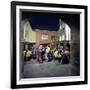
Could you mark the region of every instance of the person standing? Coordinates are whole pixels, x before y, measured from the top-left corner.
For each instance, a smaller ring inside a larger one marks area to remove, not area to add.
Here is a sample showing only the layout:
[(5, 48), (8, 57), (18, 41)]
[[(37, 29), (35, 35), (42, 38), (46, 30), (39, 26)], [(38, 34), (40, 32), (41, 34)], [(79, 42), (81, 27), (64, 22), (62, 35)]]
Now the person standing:
[(43, 46), (42, 49), (42, 59), (44, 62), (45, 58), (45, 46)]
[(46, 48), (45, 55), (45, 59), (48, 60), (48, 55), (50, 51), (50, 47), (48, 45)]
[(35, 44), (33, 47), (33, 59), (36, 59), (37, 55), (37, 46)]
[(57, 59), (58, 61), (58, 50), (56, 49), (54, 53), (55, 62)]
[(42, 63), (42, 45), (40, 45), (38, 49), (38, 59), (39, 63)]

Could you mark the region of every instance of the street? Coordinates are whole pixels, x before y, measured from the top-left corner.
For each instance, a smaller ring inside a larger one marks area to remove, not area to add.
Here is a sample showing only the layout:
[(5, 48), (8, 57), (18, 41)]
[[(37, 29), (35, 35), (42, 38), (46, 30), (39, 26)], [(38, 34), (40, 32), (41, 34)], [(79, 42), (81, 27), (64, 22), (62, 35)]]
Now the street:
[(26, 62), (24, 65), (24, 70), (22, 74), (22, 78), (33, 78), (48, 77), (54, 77), (67, 76), (71, 76), (76, 74), (72, 73), (71, 74), (71, 70), (72, 68), (70, 64), (61, 64), (57, 62), (51, 61), (52, 62), (48, 62), (44, 61), (45, 62), (38, 64), (40, 63), (36, 63), (30, 64), (32, 63)]

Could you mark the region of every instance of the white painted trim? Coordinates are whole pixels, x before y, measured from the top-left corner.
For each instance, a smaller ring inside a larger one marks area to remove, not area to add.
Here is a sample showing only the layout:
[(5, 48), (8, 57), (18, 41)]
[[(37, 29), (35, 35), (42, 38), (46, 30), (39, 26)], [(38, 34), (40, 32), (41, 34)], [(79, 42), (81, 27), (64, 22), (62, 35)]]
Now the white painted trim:
[[(17, 53), (16, 57), (17, 56), (16, 60), (17, 58), (17, 64), (16, 62), (17, 66), (16, 64), (17, 68), (16, 66), (17, 74), (17, 78), (16, 82), (17, 80), (17, 85), (26, 84), (34, 84), (39, 83), (37, 84), (41, 83), (45, 83), (60, 82), (65, 82), (80, 81), (84, 81), (84, 9), (77, 9), (65, 8), (61, 8), (47, 7), (43, 7), (29, 6), (16, 6), (16, 31), (17, 35), (16, 33), (17, 37), (16, 35), (17, 39), (16, 37), (17, 42), (15, 43), (17, 43), (16, 47)], [(19, 66), (20, 65), (19, 58), (20, 54), (19, 56), (19, 47), (20, 49), (19, 44), (19, 34), (20, 28), (19, 30), (20, 22), (19, 24), (20, 21), (19, 20), (20, 16), (19, 18), (20, 14), (19, 10), (20, 10), (21, 9), (26, 9), (39, 10), (43, 10), (58, 11), (63, 11), (61, 12), (65, 11), (72, 12), (77, 12), (75, 13), (80, 12), (81, 12), (80, 17), (80, 57), (81, 55), (80, 60), (80, 76), (76, 76), (64, 77), (58, 77), (44, 78), (39, 78), (27, 79), (23, 79), (19, 80), (20, 76), (18, 75), (20, 75)]]

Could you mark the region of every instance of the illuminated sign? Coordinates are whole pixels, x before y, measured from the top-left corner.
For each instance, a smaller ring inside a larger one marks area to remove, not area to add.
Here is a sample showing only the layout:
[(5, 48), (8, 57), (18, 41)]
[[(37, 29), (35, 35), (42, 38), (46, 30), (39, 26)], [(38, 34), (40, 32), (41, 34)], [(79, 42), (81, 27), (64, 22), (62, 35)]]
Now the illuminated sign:
[(46, 34), (42, 34), (41, 37), (42, 40), (47, 40), (48, 39), (48, 35)]

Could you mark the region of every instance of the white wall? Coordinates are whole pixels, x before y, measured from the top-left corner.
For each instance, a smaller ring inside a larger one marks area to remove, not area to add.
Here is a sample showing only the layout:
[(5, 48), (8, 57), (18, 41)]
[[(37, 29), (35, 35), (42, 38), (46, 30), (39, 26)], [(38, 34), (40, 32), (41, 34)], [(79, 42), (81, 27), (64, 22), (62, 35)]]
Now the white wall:
[[(0, 0), (0, 90), (10, 90), (10, 1), (12, 0)], [(41, 2), (39, 1), (50, 3), (58, 3), (62, 4), (60, 3), (67, 4), (75, 4), (88, 5), (89, 7), (88, 6), (89, 10), (88, 9), (89, 13), (89, 17), (88, 19), (90, 24), (90, 6), (89, 3), (90, 5), (90, 0), (29, 0), (34, 2), (36, 2), (34, 1)], [(55, 87), (51, 88), (53, 87), (41, 88), (34, 88), (31, 90), (47, 90), (49, 89), (56, 90), (54, 89), (59, 90), (63, 90), (61, 89), (66, 90), (73, 90), (71, 89), (76, 90), (89, 90), (90, 86), (90, 77), (89, 79), (89, 83), (88, 85), (84, 85), (80, 86), (82, 85), (73, 86), (69, 86)], [(89, 26), (88, 33), (90, 34), (90, 25)], [(90, 71), (89, 69), (89, 75), (87, 76), (90, 76)], [(89, 45), (87, 46), (90, 46), (90, 42), (89, 40)], [(90, 50), (90, 47), (87, 49)], [(90, 63), (90, 60), (89, 61), (88, 63)], [(89, 67), (90, 69), (90, 64)], [(23, 0), (25, 1), (27, 0)], [(90, 39), (90, 35), (89, 36)], [(90, 59), (90, 57), (88, 58)], [(23, 88), (22, 90), (24, 90)], [(90, 51), (89, 52), (90, 54)]]
[[(24, 35), (24, 39), (26, 42), (35, 43), (36, 41), (36, 32), (32, 30), (30, 23), (27, 21), (24, 26)], [(26, 34), (27, 32), (27, 35), (25, 35)]]

